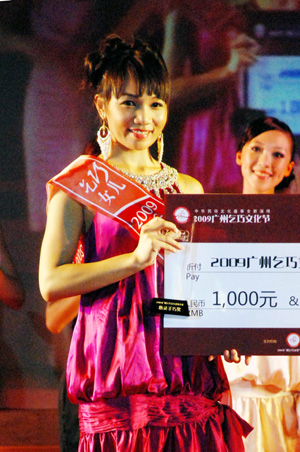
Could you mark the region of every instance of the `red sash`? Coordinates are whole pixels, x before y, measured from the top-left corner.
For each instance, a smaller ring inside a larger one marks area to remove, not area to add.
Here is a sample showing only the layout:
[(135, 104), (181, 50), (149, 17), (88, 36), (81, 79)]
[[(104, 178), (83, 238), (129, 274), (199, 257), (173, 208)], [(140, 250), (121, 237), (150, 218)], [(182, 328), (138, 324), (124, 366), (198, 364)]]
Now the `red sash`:
[(164, 204), (162, 200), (147, 190), (140, 184), (132, 180), (121, 172), (104, 161), (94, 156), (81, 155), (60, 173), (49, 181), (47, 185), (48, 204), (54, 193), (60, 189), (64, 191), (77, 201), (119, 222), (124, 226), (138, 239), (141, 227), (155, 216), (164, 216)]

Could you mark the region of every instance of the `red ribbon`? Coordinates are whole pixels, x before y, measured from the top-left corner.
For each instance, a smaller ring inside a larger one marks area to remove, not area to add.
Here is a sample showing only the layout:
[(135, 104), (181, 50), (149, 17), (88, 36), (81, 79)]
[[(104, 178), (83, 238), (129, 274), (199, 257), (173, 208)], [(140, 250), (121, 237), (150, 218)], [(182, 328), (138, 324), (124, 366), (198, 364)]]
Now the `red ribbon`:
[(73, 162), (60, 173), (49, 181), (47, 185), (48, 203), (56, 191), (61, 189), (67, 193), (73, 198), (79, 202), (119, 222), (129, 230), (134, 236), (139, 237), (141, 227), (155, 216), (164, 216), (164, 202), (146, 189), (140, 184), (134, 181), (103, 160), (93, 156), (88, 156), (82, 155)]

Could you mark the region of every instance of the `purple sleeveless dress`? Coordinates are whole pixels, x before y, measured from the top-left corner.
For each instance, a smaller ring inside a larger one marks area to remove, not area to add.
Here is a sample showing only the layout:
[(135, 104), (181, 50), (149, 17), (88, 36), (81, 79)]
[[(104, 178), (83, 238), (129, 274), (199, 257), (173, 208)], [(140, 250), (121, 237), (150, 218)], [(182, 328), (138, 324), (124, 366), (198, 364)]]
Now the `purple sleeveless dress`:
[[(207, 357), (188, 357), (166, 356), (162, 355), (162, 325), (160, 316), (149, 316), (148, 311), (152, 296), (163, 296), (163, 268), (157, 263), (130, 277), (83, 296), (71, 343), (67, 366), (67, 382), (70, 401), (79, 404), (79, 413), (81, 434), (79, 448), (80, 452), (120, 451), (158, 452), (195, 451), (207, 452), (244, 451), (242, 436), (247, 435), (252, 429), (231, 408), (218, 402), (224, 392), (228, 391), (228, 382), (220, 358), (208, 363)], [(93, 223), (84, 240), (86, 262), (93, 262), (109, 258), (116, 255), (133, 251), (136, 246), (136, 241), (123, 226), (100, 213), (96, 213)]]

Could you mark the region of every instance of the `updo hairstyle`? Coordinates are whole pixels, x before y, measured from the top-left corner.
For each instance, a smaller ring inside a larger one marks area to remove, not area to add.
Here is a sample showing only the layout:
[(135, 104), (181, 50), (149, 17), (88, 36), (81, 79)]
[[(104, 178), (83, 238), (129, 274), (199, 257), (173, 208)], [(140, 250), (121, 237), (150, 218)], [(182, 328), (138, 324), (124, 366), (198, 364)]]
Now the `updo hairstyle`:
[(89, 53), (84, 60), (84, 65), (86, 84), (94, 89), (94, 92), (102, 97), (108, 102), (113, 94), (118, 98), (125, 92), (125, 87), (130, 75), (134, 77), (138, 85), (140, 95), (146, 91), (149, 96), (153, 94), (167, 103), (169, 102), (170, 92), (170, 83), (167, 69), (164, 61), (159, 51), (145, 42), (138, 39), (131, 41), (125, 41), (115, 35), (109, 35), (101, 44), (99, 50)]
[[(246, 144), (257, 136), (265, 132), (275, 130), (285, 133), (289, 135), (292, 141), (292, 146), (291, 161), (294, 161), (295, 153), (295, 138), (293, 133), (288, 125), (282, 121), (274, 117), (260, 117), (249, 123), (245, 130), (241, 136), (240, 140), (238, 145), (237, 152), (241, 151)], [(295, 177), (292, 171), (288, 177), (284, 177), (282, 181), (276, 186), (276, 190), (281, 190), (288, 187), (290, 183)]]

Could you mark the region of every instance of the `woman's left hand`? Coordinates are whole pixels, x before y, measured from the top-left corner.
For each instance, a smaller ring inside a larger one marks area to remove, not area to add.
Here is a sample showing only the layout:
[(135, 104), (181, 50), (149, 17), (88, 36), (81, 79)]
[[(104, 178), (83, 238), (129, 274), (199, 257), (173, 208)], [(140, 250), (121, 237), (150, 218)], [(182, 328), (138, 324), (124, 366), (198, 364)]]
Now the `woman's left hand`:
[[(225, 350), (223, 354), (225, 361), (231, 363), (237, 363), (241, 362), (241, 356), (236, 349), (232, 349), (230, 350)], [(249, 365), (251, 360), (251, 356), (247, 355), (245, 357), (245, 364), (248, 365)], [(210, 355), (208, 359), (210, 361), (211, 361), (217, 357), (213, 355)]]

